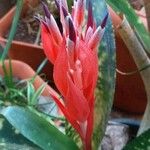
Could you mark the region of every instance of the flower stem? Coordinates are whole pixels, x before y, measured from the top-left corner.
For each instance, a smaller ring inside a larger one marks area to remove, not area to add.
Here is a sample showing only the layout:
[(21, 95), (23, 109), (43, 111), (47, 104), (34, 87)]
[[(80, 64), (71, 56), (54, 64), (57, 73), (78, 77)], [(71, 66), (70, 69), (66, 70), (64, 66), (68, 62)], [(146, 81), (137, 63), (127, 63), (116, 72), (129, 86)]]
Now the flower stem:
[[(150, 60), (146, 53), (141, 44), (136, 36), (136, 35), (130, 26), (125, 17), (122, 23), (118, 29), (119, 33), (127, 46), (138, 68), (138, 69), (142, 68), (142, 67), (150, 64)], [(148, 101), (145, 113), (141, 123), (140, 128), (138, 132), (138, 135), (142, 133), (150, 127), (150, 93), (149, 95), (150, 87), (150, 76), (149, 78), (150, 72), (150, 68), (148, 68), (140, 72), (145, 88), (147, 96)]]

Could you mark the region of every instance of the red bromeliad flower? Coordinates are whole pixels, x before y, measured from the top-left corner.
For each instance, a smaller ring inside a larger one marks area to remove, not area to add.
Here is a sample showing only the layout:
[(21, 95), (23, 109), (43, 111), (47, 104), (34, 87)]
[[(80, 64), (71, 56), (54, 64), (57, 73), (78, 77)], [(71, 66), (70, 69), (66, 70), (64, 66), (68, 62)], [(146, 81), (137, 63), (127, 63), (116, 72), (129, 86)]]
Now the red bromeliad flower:
[(84, 0), (74, 0), (74, 5), (72, 9), (72, 14), (68, 13), (68, 8), (66, 0), (55, 0), (55, 1), (60, 13), (60, 17), (62, 28), (62, 34), (60, 31), (56, 23), (54, 18), (48, 10), (48, 6), (44, 5), (45, 14), (46, 14), (44, 19), (40, 19), (42, 32), (41, 33), (42, 40), (44, 51), (47, 57), (54, 65), (54, 71), (53, 75), (55, 83), (58, 89), (63, 97), (63, 101), (61, 101), (51, 93), (52, 96), (68, 120), (77, 131), (83, 141), (84, 149), (89, 150), (91, 149), (91, 141), (93, 129), (94, 100), (94, 88), (95, 90), (98, 74), (98, 62), (97, 49), (103, 34), (107, 18), (107, 15), (101, 25), (96, 28), (96, 24), (93, 18), (92, 12), (92, 8), (91, 3), (89, 3), (88, 14), (88, 19), (84, 29), (84, 22), (85, 4)]

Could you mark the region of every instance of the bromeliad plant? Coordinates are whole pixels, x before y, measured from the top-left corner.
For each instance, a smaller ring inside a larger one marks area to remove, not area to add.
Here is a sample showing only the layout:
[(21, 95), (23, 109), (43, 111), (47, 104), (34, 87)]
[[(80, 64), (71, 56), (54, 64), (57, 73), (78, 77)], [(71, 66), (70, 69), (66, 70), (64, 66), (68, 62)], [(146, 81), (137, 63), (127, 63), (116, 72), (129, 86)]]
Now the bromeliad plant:
[[(114, 53), (114, 49), (110, 50), (112, 45), (110, 44), (103, 43), (103, 48), (99, 52), (98, 47), (104, 32), (108, 34), (108, 30), (105, 31), (108, 16), (107, 11), (99, 19), (95, 19), (101, 11), (99, 8), (103, 6), (102, 10), (106, 9), (106, 7), (104, 7), (105, 1), (93, 0), (94, 1), (75, 0), (74, 3), (71, 14), (69, 12), (66, 0), (56, 0), (55, 2), (60, 13), (61, 27), (59, 28), (52, 14), (48, 10), (48, 8), (44, 3), (45, 19), (39, 18), (41, 25), (41, 33), (43, 46), (46, 56), (54, 65), (54, 80), (56, 85), (62, 96), (59, 97), (55, 92), (50, 94), (64, 115), (63, 117), (53, 116), (39, 111), (38, 106), (38, 96), (42, 93), (45, 84), (40, 87), (36, 92), (31, 82), (32, 82), (37, 74), (33, 78), (33, 80), (25, 85), (23, 92), (19, 98), (17, 95), (17, 103), (12, 103), (12, 96), (20, 93), (23, 89), (15, 85), (15, 90), (11, 88), (8, 96), (3, 98), (3, 88), (2, 90), (0, 98), (2, 102), (4, 98), (11, 103), (2, 103), (0, 106), (0, 124), (4, 118), (6, 120), (26, 138), (44, 150), (74, 150), (79, 149), (78, 145), (87, 150), (94, 149), (98, 149), (101, 140), (103, 136), (107, 119), (106, 119), (111, 108), (113, 91), (109, 92), (113, 85), (108, 83), (111, 79), (111, 75), (112, 73), (114, 78), (114, 72), (110, 73), (109, 63), (113, 60), (107, 52)], [(1, 59), (3, 65), (9, 49), (11, 45), (11, 42), (14, 36), (17, 24), (23, 3), (23, 0), (17, 0), (17, 6), (16, 13), (11, 30), (9, 38), (3, 53)], [(59, 131), (54, 125), (60, 123), (60, 121), (66, 125), (65, 134)], [(103, 85), (99, 84), (98, 91), (98, 99), (95, 103), (95, 97), (94, 93), (96, 86), (97, 78)], [(3, 128), (0, 132), (0, 141), (4, 141), (3, 132)], [(101, 63), (102, 70), (99, 74), (98, 64)], [(19, 104), (23, 99), (21, 98), (25, 98), (25, 105)], [(102, 59), (99, 63), (98, 52), (100, 53)], [(94, 118), (95, 110), (98, 112), (95, 121)], [(75, 139), (80, 136), (80, 140), (79, 142)], [(31, 148), (38, 150), (35, 145)], [(88, 8), (87, 10), (85, 6), (86, 2)], [(10, 76), (10, 81), (12, 81), (12, 76)], [(92, 139), (94, 139), (94, 144), (92, 143)], [(107, 37), (106, 41), (110, 41)], [(4, 90), (7, 89), (6, 85)], [(101, 79), (99, 77), (101, 73)], [(63, 121), (67, 119), (67, 122)], [(18, 142), (17, 138), (14, 139), (17, 141)], [(82, 140), (82, 146), (80, 145)], [(108, 36), (110, 39), (111, 35)], [(97, 6), (98, 8), (93, 8)]]
[(53, 98), (69, 122), (74, 127), (81, 137), (84, 149), (88, 150), (92, 149), (91, 142), (93, 130), (94, 119), (93, 121), (94, 113), (94, 99), (95, 101), (94, 92), (98, 76), (98, 55), (97, 53), (99, 44), (104, 32), (108, 14), (103, 20), (102, 24), (97, 27), (95, 21), (93, 17), (92, 6), (91, 2), (89, 0), (87, 23), (84, 22), (85, 8), (85, 0), (80, 0), (74, 1), (74, 3), (71, 14), (68, 12), (68, 8), (66, 0), (55, 0), (56, 4), (60, 13), (60, 18), (62, 26), (62, 33), (60, 30), (54, 18), (50, 12), (49, 13), (48, 7), (44, 4), (45, 17), (42, 20), (40, 17), (41, 27), (41, 34), (44, 51), (47, 57), (54, 65), (54, 71), (53, 75), (55, 83), (62, 96), (61, 100), (56, 97), (51, 93), (50, 93)]

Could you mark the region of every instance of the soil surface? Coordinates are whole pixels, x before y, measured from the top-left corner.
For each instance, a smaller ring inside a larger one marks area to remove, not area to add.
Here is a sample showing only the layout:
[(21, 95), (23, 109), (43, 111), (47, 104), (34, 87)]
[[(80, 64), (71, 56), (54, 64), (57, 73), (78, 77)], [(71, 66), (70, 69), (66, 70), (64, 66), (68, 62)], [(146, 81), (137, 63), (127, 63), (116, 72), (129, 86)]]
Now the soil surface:
[[(32, 6), (29, 6), (29, 8), (25, 16), (21, 17), (20, 21), (19, 19), (17, 30), (15, 35), (14, 40), (21, 41), (29, 43), (35, 43), (40, 26), (39, 20), (38, 22), (35, 18), (35, 16), (41, 15), (42, 17), (44, 14), (42, 3), (39, 3), (39, 5), (33, 8)], [(52, 14), (54, 12), (56, 8), (54, 7), (54, 3), (51, 2), (48, 6), (50, 11), (51, 11)], [(8, 38), (10, 30), (9, 32), (8, 30), (8, 32), (5, 36), (5, 38)], [(37, 39), (39, 39), (37, 43), (40, 45), (41, 41), (40, 43), (40, 37)]]
[[(36, 39), (38, 30), (39, 30), (39, 22), (33, 17), (42, 11), (42, 7), (40, 3), (36, 8), (29, 7), (31, 8), (27, 11), (26, 15), (19, 20), (17, 30), (15, 35), (14, 40), (27, 42), (28, 43), (34, 43)], [(6, 38), (8, 38), (9, 34), (9, 30), (5, 37)]]

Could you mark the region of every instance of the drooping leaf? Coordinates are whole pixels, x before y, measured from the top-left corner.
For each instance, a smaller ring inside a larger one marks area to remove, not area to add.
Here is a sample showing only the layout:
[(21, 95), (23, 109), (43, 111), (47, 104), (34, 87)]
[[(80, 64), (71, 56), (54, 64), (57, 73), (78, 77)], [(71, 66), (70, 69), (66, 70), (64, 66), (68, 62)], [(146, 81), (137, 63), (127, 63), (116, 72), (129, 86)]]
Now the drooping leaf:
[[(99, 75), (98, 82), (96, 90), (96, 95), (94, 123), (94, 127), (93, 144), (95, 149), (98, 149), (99, 146), (105, 131), (106, 125), (108, 118), (109, 113), (110, 113), (113, 101), (115, 85), (115, 47), (114, 36), (112, 28), (112, 23), (110, 19), (110, 17), (108, 17), (105, 33), (101, 42), (99, 50)], [(94, 18), (96, 19), (97, 25), (101, 25), (100, 24), (106, 15), (108, 11), (107, 9), (105, 0), (92, 0)]]
[(27, 82), (27, 96), (28, 104), (31, 105), (31, 101), (33, 94), (34, 96), (35, 90), (35, 89), (32, 83), (31, 82)]
[(48, 60), (49, 59), (45, 58), (38, 67), (36, 71), (34, 76), (30, 79), (30, 82), (33, 83), (36, 77), (42, 70), (46, 64), (47, 64)]
[(7, 120), (1, 117), (0, 118), (0, 150), (41, 150), (41, 148), (40, 148), (35, 145), (30, 141), (23, 136), (16, 130), (15, 130), (13, 126), (11, 126)]
[(31, 101), (31, 105), (36, 105), (38, 101), (38, 97), (41, 95), (44, 90), (47, 83), (43, 83), (32, 96)]
[(28, 139), (40, 147), (44, 150), (77, 150), (78, 148), (75, 143), (66, 136), (63, 134), (56, 128), (48, 122), (42, 117), (38, 115), (32, 111), (28, 108), (25, 108), (17, 106), (10, 106), (6, 108), (3, 108), (1, 112), (1, 113), (17, 130)]
[(124, 150), (149, 150), (150, 148), (150, 129), (144, 132), (144, 133), (137, 137), (126, 145), (123, 149)]
[(110, 6), (111, 7), (116, 11), (114, 12), (126, 14), (125, 15), (128, 21), (133, 28), (136, 32), (146, 51), (150, 53), (150, 35), (148, 31), (146, 29), (142, 22), (136, 14), (133, 8), (132, 8), (127, 0), (106, 0), (107, 2)]

